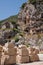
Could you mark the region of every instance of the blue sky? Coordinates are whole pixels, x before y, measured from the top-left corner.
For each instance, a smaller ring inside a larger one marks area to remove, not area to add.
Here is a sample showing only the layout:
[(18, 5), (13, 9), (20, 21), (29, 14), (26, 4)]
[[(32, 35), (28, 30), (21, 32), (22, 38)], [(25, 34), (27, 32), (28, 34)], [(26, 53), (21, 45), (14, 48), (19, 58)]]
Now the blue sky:
[(28, 0), (0, 0), (0, 20), (2, 20), (10, 16), (14, 15), (18, 13), (20, 9), (20, 7), (22, 4), (23, 3), (27, 1)]

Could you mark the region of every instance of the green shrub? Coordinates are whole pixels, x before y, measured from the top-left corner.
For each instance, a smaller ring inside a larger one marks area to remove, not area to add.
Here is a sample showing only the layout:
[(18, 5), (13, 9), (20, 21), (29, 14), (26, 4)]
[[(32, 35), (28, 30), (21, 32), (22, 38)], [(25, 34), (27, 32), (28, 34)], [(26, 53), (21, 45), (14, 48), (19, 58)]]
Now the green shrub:
[(16, 22), (14, 21), (9, 21), (13, 24), (16, 24)]
[(33, 4), (34, 2), (35, 4), (36, 0), (28, 0), (28, 2)]
[(23, 37), (23, 33), (19, 33), (21, 34), (19, 35)]
[(26, 47), (29, 47), (29, 44), (26, 44)]
[(15, 38), (15, 42), (18, 42), (19, 41), (19, 37), (16, 36)]
[(27, 3), (23, 3), (21, 7), (21, 9), (25, 9), (24, 8), (26, 4)]
[(13, 29), (14, 32), (19, 32), (18, 29), (14, 28)]

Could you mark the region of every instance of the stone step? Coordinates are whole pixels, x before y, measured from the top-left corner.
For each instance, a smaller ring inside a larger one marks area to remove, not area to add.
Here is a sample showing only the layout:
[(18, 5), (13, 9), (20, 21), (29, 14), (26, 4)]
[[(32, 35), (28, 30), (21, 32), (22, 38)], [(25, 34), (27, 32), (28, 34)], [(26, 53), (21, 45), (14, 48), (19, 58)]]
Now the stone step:
[(38, 54), (39, 60), (42, 61), (43, 61), (43, 54)]

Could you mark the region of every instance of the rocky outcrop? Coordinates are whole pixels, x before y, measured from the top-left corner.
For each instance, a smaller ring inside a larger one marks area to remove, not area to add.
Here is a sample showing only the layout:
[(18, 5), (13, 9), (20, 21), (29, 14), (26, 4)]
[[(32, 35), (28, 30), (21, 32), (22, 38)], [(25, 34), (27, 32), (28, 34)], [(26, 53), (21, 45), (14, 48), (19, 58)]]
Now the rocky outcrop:
[(30, 34), (43, 33), (43, 1), (39, 2), (41, 1), (38, 1), (34, 4), (26, 3), (25, 7), (23, 8), (25, 9), (21, 9), (18, 16), (18, 24), (20, 25), (21, 29), (25, 31), (26, 32), (30, 33)]
[(36, 2), (32, 3), (27, 3), (29, 2), (25, 3), (24, 7), (20, 10), (20, 11), (18, 15), (18, 23), (21, 29), (21, 30), (25, 32), (25, 34), (24, 39), (26, 40), (24, 40), (26, 45), (28, 45), (28, 44), (32, 46), (39, 46), (42, 50), (43, 48), (42, 49), (43, 43), (43, 1), (41, 0), (36, 0)]
[[(6, 21), (5, 19), (4, 22), (3, 21), (0, 27), (1, 28), (0, 31), (0, 44), (3, 44), (8, 41), (12, 41), (12, 39), (15, 41), (11, 42), (18, 46), (19, 45), (23, 44), (33, 46), (38, 46), (43, 49), (43, 1), (41, 0), (36, 0), (36, 2), (32, 3), (27, 3), (29, 2), (23, 4), (25, 5), (21, 6), (24, 8), (21, 8), (21, 9), (17, 16), (18, 16), (18, 20), (17, 22), (17, 17), (15, 20), (14, 16), (9, 19), (9, 17)], [(13, 18), (13, 19), (12, 20), (12, 18)]]
[(12, 30), (13, 26), (12, 23), (7, 21), (5, 22), (3, 22), (1, 27), (3, 28), (1, 29), (11, 28)]
[(14, 31), (12, 30), (5, 30), (4, 32), (3, 30), (2, 37), (4, 37), (4, 39), (6, 39), (10, 38), (14, 36)]

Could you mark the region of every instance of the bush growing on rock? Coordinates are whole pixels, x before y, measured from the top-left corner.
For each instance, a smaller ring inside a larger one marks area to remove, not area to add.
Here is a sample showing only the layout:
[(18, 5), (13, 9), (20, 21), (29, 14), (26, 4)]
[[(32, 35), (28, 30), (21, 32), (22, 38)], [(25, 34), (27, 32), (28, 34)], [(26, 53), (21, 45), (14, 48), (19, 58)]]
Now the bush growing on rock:
[(23, 3), (21, 7), (21, 9), (25, 9), (24, 8), (26, 4), (27, 3)]
[(36, 0), (28, 0), (30, 4), (31, 2), (32, 4), (36, 2)]

